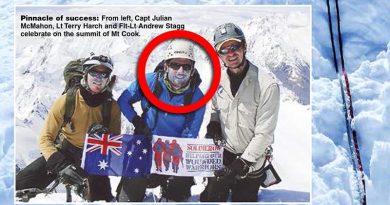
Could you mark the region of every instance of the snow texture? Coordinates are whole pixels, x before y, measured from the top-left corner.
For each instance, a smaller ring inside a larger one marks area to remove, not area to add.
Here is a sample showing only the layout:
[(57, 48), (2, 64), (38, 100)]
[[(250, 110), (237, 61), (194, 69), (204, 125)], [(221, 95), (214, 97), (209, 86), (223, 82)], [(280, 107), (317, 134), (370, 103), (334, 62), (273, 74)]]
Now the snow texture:
[(13, 4), (7, 1), (2, 1), (0, 4), (0, 23), (2, 26), (1, 39), (0, 44), (2, 63), (0, 75), (0, 125), (0, 200), (0, 204), (13, 204), (14, 164), (13, 160), (14, 156), (14, 147), (13, 106), (13, 54), (13, 15)]
[[(389, 31), (385, 28), (389, 26), (388, 13), (388, 4), (381, 0), (364, 2), (356, 1), (340, 1), (341, 25), (344, 48), (346, 67), (348, 73), (353, 102), (355, 118), (352, 123), (353, 128), (356, 129), (367, 187), (367, 204), (389, 204), (388, 177), (385, 166), (387, 160), (383, 159), (389, 151), (388, 146), (390, 138), (389, 115), (389, 82), (390, 78), (389, 67)], [(312, 96), (313, 142), (312, 146), (313, 154), (313, 204), (358, 204), (357, 198), (356, 181), (353, 175), (351, 162), (349, 155), (341, 94), (338, 80), (334, 69), (330, 38), (327, 22), (326, 1), (314, 1), (313, 6), (313, 49)]]
[[(340, 1), (341, 19), (346, 64), (346, 68), (349, 73), (355, 110), (355, 117), (354, 126), (357, 130), (360, 145), (362, 152), (368, 191), (368, 204), (390, 204), (388, 161), (390, 147), (389, 140), (390, 127), (388, 122), (390, 118), (389, 53), (388, 44), (390, 40), (389, 3), (385, 0), (362, 1), (356, 0)], [(339, 88), (333, 66), (330, 39), (328, 29), (325, 1), (321, 0), (306, 1), (302, 0), (248, 0), (242, 1), (234, 0), (224, 1), (220, 0), (206, 1), (201, 0), (185, 1), (174, 0), (154, 1), (137, 0), (131, 3), (136, 4), (208, 4), (212, 5), (223, 4), (311, 4), (313, 13), (312, 58), (313, 67), (311, 75), (312, 129), (313, 134), (312, 145), (312, 204), (339, 204), (346, 205), (354, 203), (351, 190), (351, 165), (348, 155), (344, 121)], [(12, 204), (13, 198), (13, 168), (12, 163), (14, 146), (13, 145), (13, 57), (13, 2), (3, 0), (0, 4), (0, 19), (2, 27), (0, 46), (3, 59), (0, 75), (1, 110), (0, 153), (0, 166), (5, 167), (0, 170), (0, 194), (1, 204)], [(71, 1), (55, 0), (18, 0), (15, 4), (53, 4), (84, 4), (108, 4), (121, 5), (129, 3), (122, 0)], [(270, 191), (275, 194), (274, 190)]]

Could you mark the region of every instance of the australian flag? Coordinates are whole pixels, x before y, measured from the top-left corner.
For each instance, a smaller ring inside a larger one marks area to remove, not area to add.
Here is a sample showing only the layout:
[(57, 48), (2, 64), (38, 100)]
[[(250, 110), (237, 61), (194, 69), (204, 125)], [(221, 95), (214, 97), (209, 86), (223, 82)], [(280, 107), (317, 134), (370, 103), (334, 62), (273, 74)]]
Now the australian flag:
[(86, 136), (83, 154), (82, 166), (87, 173), (94, 175), (116, 176), (139, 177), (150, 174), (152, 159), (152, 148), (151, 141), (143, 136), (122, 134), (118, 135), (112, 134), (91, 134)]

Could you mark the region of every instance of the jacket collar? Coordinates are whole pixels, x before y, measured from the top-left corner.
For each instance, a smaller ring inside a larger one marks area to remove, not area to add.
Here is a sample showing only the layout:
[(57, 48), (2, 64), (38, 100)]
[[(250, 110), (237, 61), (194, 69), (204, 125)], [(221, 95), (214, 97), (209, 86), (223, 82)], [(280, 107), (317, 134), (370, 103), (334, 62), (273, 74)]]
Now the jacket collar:
[[(168, 93), (170, 92), (167, 86), (164, 81), (164, 76), (163, 76), (159, 78), (159, 82), (163, 90)], [(191, 86), (187, 86), (189, 87), (185, 89), (183, 93), (178, 94), (174, 94), (175, 96), (178, 95), (178, 96), (182, 95), (186, 95), (187, 93), (191, 92), (191, 88), (192, 90)], [(197, 85), (196, 87), (198, 87)]]
[[(252, 64), (248, 59), (247, 62), (249, 64), (249, 68), (246, 75), (241, 84), (236, 94), (236, 97), (239, 96), (242, 91), (240, 90), (243, 90), (252, 83), (256, 81), (258, 77), (258, 68)], [(229, 77), (227, 73), (227, 69), (226, 67), (222, 73), (221, 80), (221, 85), (225, 91), (231, 99), (234, 99), (230, 89), (230, 81)]]

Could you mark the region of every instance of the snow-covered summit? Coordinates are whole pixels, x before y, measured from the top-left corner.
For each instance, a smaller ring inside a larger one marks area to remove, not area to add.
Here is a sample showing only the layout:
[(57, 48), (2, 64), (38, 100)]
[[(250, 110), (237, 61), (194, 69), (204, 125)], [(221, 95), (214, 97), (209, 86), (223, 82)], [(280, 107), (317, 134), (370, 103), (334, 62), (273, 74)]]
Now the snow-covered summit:
[[(310, 80), (309, 76), (310, 72), (310, 66), (307, 60), (310, 57), (301, 55), (302, 50), (297, 45), (297, 36), (305, 32), (304, 28), (308, 25), (302, 25), (301, 19), (296, 19), (297, 23), (287, 15), (277, 14), (273, 14), (262, 17), (258, 17), (246, 23), (243, 27), (246, 37), (248, 40), (248, 57), (253, 60), (255, 64), (260, 65), (268, 69), (272, 72), (282, 85), (290, 94), (286, 95), (287, 98), (293, 99), (305, 105), (310, 103)], [(253, 55), (253, 59), (249, 57)]]

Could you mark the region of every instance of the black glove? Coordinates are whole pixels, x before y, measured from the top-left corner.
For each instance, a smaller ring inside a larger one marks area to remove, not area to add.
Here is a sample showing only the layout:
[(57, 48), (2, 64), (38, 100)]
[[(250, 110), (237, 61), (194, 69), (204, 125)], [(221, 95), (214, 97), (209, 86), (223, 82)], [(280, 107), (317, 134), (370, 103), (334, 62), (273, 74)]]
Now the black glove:
[(74, 186), (76, 194), (80, 196), (85, 199), (88, 199), (89, 193), (89, 189), (87, 175), (84, 170), (80, 167), (72, 164), (70, 164), (60, 171), (59, 172), (60, 179), (62, 183), (66, 185), (70, 185)]
[(152, 133), (151, 131), (145, 122), (141, 117), (137, 116), (135, 116), (132, 121), (132, 125), (133, 124), (135, 128), (134, 133), (134, 135), (143, 135), (148, 138), (151, 139), (152, 137)]
[(249, 170), (249, 166), (253, 164), (241, 158), (236, 158), (230, 165), (224, 166), (224, 167), (220, 169), (215, 171), (214, 174), (217, 178), (218, 181), (223, 180), (228, 184), (234, 183), (234, 181), (241, 178), (242, 177), (246, 176)]
[(58, 151), (51, 155), (47, 161), (46, 165), (46, 169), (47, 169), (49, 173), (56, 174), (58, 175), (60, 171), (72, 163), (65, 155)]
[(102, 125), (98, 123), (93, 123), (89, 128), (87, 132), (89, 135), (92, 134), (103, 134), (108, 133), (108, 129)]
[(86, 184), (87, 176), (83, 169), (81, 167), (71, 164), (59, 171), (59, 175), (63, 181), (62, 182), (66, 184), (74, 185), (78, 185), (81, 186)]
[(225, 139), (222, 135), (222, 131), (220, 123), (215, 121), (210, 121), (210, 122), (207, 127), (207, 132), (205, 138), (209, 139), (213, 139), (214, 144), (220, 147), (222, 147), (226, 144), (226, 140)]

